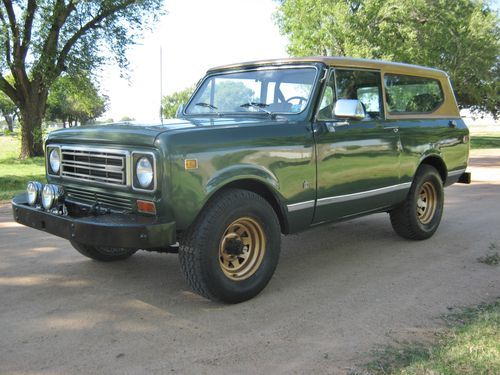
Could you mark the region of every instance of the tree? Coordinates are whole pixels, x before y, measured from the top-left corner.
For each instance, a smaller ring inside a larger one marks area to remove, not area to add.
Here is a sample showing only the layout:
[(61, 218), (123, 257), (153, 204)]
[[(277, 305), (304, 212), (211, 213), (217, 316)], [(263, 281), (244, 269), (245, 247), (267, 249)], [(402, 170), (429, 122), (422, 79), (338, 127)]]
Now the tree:
[[(0, 111), (6, 122), (9, 130), (11, 133), (13, 130), (13, 128), (16, 117), (19, 118), (19, 112), (16, 106), (8, 96), (4, 93), (0, 91)], [(12, 75), (8, 75), (5, 79), (12, 84), (14, 81)]]
[(122, 117), (121, 117), (119, 121), (120, 122), (129, 122), (134, 121), (136, 120), (132, 117), (126, 115)]
[[(22, 129), (21, 157), (29, 157), (43, 154), (41, 124), (45, 111), (49, 90), (59, 76), (64, 72), (86, 71), (91, 72), (107, 60), (106, 50), (110, 51), (121, 68), (128, 66), (125, 54), (127, 46), (134, 42), (146, 25), (152, 24), (162, 13), (162, 0), (23, 0), (15, 1), (3, 0), (0, 10), (0, 91), (4, 92), (15, 104), (19, 109)], [(5, 76), (9, 72), (14, 76), (14, 84), (9, 83)]]
[(251, 88), (247, 87), (244, 83), (239, 81), (233, 82), (230, 80), (229, 80), (216, 84), (215, 89), (216, 92), (214, 105), (222, 112), (227, 111), (231, 111), (241, 106), (239, 105), (257, 100), (255, 97), (255, 92)]
[(49, 120), (61, 120), (64, 127), (86, 122), (94, 119), (98, 117), (106, 111), (107, 101), (107, 97), (100, 95), (98, 89), (86, 73), (81, 73), (75, 76), (65, 75), (60, 76), (53, 84), (49, 92), (45, 117)]
[(443, 0), (437, 1), (419, 0), (287, 0), (281, 2), (276, 15), (276, 19), (282, 34), (288, 36), (290, 43), (288, 47), (289, 53), (296, 56), (317, 55), (334, 55), (384, 59), (435, 67), (445, 70), (450, 74), (460, 106), (492, 113), (497, 118), (500, 114), (500, 31), (498, 14), (490, 8), (487, 1), (479, 0)]
[(185, 89), (163, 97), (162, 100), (162, 113), (164, 118), (174, 118), (176, 114), (178, 107), (182, 104), (186, 104), (194, 90), (194, 86)]
[(14, 121), (18, 114), (17, 108), (10, 98), (0, 91), (0, 111), (6, 122), (9, 130), (11, 132), (13, 131)]

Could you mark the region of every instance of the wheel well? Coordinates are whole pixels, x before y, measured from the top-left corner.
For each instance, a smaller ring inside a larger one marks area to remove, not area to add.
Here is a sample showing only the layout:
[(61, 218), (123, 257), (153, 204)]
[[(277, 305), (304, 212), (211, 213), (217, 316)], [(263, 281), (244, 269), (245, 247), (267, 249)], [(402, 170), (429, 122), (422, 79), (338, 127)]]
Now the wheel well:
[(249, 179), (244, 179), (231, 182), (226, 185), (217, 191), (218, 193), (226, 189), (238, 189), (251, 191), (259, 195), (265, 199), (271, 206), (275, 212), (278, 218), (280, 224), (281, 232), (284, 234), (288, 233), (288, 223), (282, 206), (279, 201), (269, 187), (263, 183), (255, 180)]
[(445, 164), (441, 158), (434, 156), (430, 156), (426, 158), (421, 162), (421, 166), (423, 164), (429, 165), (435, 168), (439, 173), (443, 182), (443, 185), (446, 181), (447, 175), (447, 168)]

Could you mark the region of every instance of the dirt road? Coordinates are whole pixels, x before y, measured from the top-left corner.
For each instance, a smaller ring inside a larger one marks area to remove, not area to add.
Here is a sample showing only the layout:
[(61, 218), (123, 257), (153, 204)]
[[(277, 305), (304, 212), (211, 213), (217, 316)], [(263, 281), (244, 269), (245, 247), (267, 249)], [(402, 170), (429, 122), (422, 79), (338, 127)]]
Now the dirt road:
[(436, 317), (448, 311), (448, 307), (491, 300), (500, 294), (500, 269), (477, 262), (476, 258), (494, 250), (500, 251), (500, 151), (484, 151), (472, 154), (471, 169), (475, 182), (471, 185), (454, 185), (446, 190), (445, 212), (441, 226), (433, 238), (423, 242), (410, 242), (397, 237), (392, 230), (386, 213), (344, 223), (326, 226), (284, 239), (282, 256), (275, 276), (262, 294), (251, 301), (233, 306), (214, 304), (189, 292), (183, 280), (176, 256), (139, 252), (129, 260), (113, 264), (101, 264), (82, 257), (65, 241), (32, 229), (21, 227), (12, 221), (9, 206), (0, 207), (0, 374), (117, 374), (214, 373), (233, 374), (346, 373), (350, 367), (366, 358), (368, 352), (377, 345), (390, 343), (395, 338), (416, 337), (441, 324)]

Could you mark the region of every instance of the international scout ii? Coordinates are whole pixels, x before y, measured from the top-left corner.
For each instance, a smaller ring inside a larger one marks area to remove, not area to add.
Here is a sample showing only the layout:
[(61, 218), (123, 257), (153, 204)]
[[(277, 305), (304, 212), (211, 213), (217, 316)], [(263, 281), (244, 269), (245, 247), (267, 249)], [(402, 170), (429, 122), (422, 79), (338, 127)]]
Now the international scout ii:
[(470, 182), (470, 174), (466, 172), (469, 148), (469, 131), (460, 116), (448, 76), (440, 70), (399, 63), (336, 57), (312, 57), (234, 64), (209, 70), (186, 105), (180, 108), (177, 119), (158, 124), (114, 124), (102, 126), (85, 126), (51, 132), (45, 144), (47, 183), (29, 182), (26, 193), (13, 198), (13, 214), (17, 222), (68, 239), (74, 248), (87, 257), (101, 261), (123, 260), (139, 249), (162, 252), (178, 252), (181, 266), (187, 281), (194, 291), (210, 299), (231, 303), (247, 300), (258, 294), (270, 280), (278, 263), (281, 234), (295, 233), (320, 224), (380, 212), (388, 212), (395, 232), (408, 239), (421, 240), (431, 237), (438, 227), (443, 213), (444, 187), (457, 182)]

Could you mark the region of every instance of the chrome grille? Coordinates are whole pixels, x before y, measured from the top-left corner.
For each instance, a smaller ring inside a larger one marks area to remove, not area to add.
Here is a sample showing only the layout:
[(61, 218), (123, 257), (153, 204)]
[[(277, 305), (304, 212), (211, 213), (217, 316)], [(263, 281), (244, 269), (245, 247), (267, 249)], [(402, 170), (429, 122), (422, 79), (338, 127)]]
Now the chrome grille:
[(64, 188), (66, 195), (67, 199), (78, 202), (86, 203), (91, 205), (97, 203), (102, 206), (123, 211), (132, 211), (132, 202), (130, 198), (122, 197), (108, 193), (94, 192), (83, 189), (72, 187), (65, 186)]
[(67, 178), (96, 182), (106, 184), (124, 186), (128, 185), (127, 174), (127, 166), (128, 154), (126, 151), (92, 148), (64, 146), (61, 149), (61, 176)]

